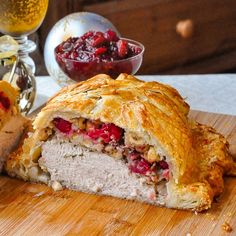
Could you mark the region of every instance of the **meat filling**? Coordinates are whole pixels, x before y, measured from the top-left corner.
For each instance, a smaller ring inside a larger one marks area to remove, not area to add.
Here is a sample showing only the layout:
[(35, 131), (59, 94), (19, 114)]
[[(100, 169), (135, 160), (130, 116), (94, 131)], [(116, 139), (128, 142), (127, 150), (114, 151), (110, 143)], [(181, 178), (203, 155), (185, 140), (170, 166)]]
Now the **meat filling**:
[(146, 178), (148, 184), (155, 184), (163, 180), (165, 181), (169, 181), (169, 166), (164, 155), (158, 155), (155, 150), (154, 147), (144, 142), (141, 136), (139, 137), (136, 133), (128, 132), (117, 126), (111, 123), (105, 123), (95, 120), (90, 120), (82, 118), (76, 118), (70, 121), (67, 121), (59, 117), (54, 119), (52, 123), (54, 128), (55, 132), (76, 143), (88, 148), (91, 150), (104, 153), (119, 159), (123, 159), (127, 165), (131, 172)]

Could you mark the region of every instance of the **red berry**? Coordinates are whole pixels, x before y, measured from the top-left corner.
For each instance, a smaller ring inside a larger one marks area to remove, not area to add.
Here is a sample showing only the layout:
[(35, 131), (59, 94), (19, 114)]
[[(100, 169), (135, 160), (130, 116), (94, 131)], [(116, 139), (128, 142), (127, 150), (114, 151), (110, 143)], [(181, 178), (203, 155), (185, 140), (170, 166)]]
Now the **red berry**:
[(118, 141), (120, 140), (123, 133), (123, 130), (122, 129), (118, 127), (113, 124), (105, 124), (107, 125), (103, 128), (107, 130), (108, 130), (111, 135), (111, 139), (116, 140), (114, 141)]
[(168, 169), (169, 167), (168, 163), (166, 161), (162, 160), (158, 162), (158, 166), (159, 165), (161, 169)]
[(102, 45), (107, 41), (105, 37), (102, 35), (98, 36), (95, 36), (92, 42), (92, 46), (97, 47)]
[(53, 121), (53, 123), (58, 130), (63, 133), (67, 134), (72, 130), (72, 126), (71, 122), (65, 120), (61, 118), (55, 118)]
[(130, 163), (129, 168), (132, 172), (144, 175), (150, 170), (151, 166), (151, 164), (146, 161), (146, 160), (142, 158), (139, 160), (135, 160)]
[(110, 30), (108, 30), (107, 32), (106, 30), (105, 36), (109, 41), (113, 41), (117, 42), (119, 39), (117, 35), (114, 31)]
[(92, 37), (94, 34), (94, 32), (93, 31), (89, 31), (87, 32), (82, 36), (84, 40), (85, 39)]
[(98, 31), (96, 32), (95, 32), (94, 36), (97, 37), (104, 36), (104, 33), (99, 31)]
[(103, 47), (99, 47), (101, 48), (97, 48), (95, 51), (95, 54), (98, 55), (99, 55), (103, 54), (107, 52), (107, 48)]
[(126, 40), (120, 40), (117, 42), (118, 54), (120, 58), (125, 58), (128, 53), (128, 44)]

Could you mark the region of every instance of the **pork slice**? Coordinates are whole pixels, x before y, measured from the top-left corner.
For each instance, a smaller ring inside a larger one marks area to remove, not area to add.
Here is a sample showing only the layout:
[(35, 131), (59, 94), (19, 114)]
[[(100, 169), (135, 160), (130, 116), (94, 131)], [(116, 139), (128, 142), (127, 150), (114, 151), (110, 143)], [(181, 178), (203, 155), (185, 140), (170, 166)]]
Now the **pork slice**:
[(165, 196), (159, 195), (157, 196), (153, 185), (146, 184), (145, 178), (132, 173), (131, 173), (123, 159), (116, 159), (106, 154), (92, 151), (79, 145), (74, 144), (54, 136), (54, 138), (45, 142), (42, 146), (42, 156), (39, 160), (39, 164), (41, 168), (48, 171), (51, 179), (51, 183), (55, 181), (61, 183), (61, 185), (67, 188), (79, 191), (101, 194), (102, 195), (108, 195), (128, 199), (135, 199), (149, 203), (164, 204)]
[(25, 128), (24, 125), (27, 121), (27, 119), (23, 117), (19, 114), (20, 115), (13, 116), (6, 122), (0, 131), (0, 171), (1, 173), (2, 169), (7, 157), (17, 146), (23, 133)]

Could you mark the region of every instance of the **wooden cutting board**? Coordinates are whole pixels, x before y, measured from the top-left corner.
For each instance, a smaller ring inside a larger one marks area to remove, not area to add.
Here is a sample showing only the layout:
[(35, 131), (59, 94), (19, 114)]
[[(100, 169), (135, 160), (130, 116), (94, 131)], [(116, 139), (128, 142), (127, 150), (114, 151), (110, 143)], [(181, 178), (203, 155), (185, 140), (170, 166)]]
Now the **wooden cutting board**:
[[(66, 190), (58, 192), (54, 192), (49, 188), (43, 185), (37, 184), (32, 184), (2, 176), (0, 179), (0, 235), (123, 235), (219, 235), (236, 235), (236, 178), (225, 178), (225, 190), (219, 200), (213, 204), (212, 208), (206, 212), (196, 214), (192, 212), (168, 209), (151, 206), (137, 202), (122, 200), (111, 197), (104, 197)], [(227, 137), (231, 145), (231, 152), (236, 156), (236, 117), (192, 111), (191, 117), (202, 123), (208, 124), (213, 126)], [(226, 222), (234, 229), (231, 233), (227, 233), (221, 226)]]

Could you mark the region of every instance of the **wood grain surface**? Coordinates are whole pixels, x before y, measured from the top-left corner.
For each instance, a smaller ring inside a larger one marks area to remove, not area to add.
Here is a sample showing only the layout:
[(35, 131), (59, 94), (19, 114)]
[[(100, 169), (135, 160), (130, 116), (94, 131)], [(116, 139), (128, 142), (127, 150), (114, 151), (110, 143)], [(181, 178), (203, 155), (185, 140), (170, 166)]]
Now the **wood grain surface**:
[[(123, 235), (215, 235), (236, 235), (236, 178), (225, 178), (225, 190), (217, 202), (214, 203), (211, 209), (205, 212), (196, 214), (192, 212), (168, 209), (151, 206), (137, 202), (122, 200), (111, 197), (104, 197), (66, 190), (58, 192), (54, 192), (49, 188), (43, 185), (26, 183), (22, 181), (9, 178), (5, 176), (1, 176), (0, 181), (0, 235)], [(236, 156), (236, 117), (230, 116), (192, 111), (190, 116), (200, 122), (214, 126), (220, 132), (226, 135), (231, 145), (231, 152)], [(229, 233), (222, 229), (222, 225), (227, 222), (234, 230)]]

